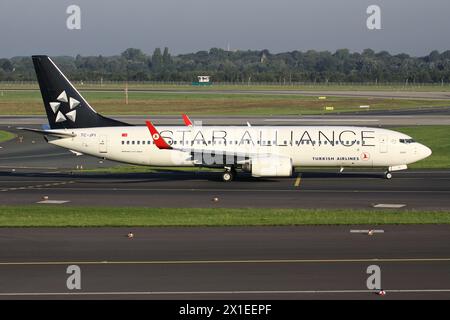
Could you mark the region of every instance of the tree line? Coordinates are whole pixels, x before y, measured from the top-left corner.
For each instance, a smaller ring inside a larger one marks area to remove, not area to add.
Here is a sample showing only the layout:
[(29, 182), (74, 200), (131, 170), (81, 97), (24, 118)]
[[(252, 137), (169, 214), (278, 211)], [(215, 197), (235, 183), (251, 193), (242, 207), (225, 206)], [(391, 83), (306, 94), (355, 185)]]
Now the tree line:
[[(404, 53), (393, 55), (386, 51), (376, 52), (368, 48), (360, 52), (351, 52), (347, 49), (340, 49), (334, 52), (309, 50), (278, 53), (271, 53), (267, 50), (228, 51), (214, 47), (208, 51), (199, 51), (195, 53), (171, 55), (168, 48), (156, 48), (150, 56), (139, 49), (129, 48), (119, 55), (111, 56), (64, 56), (52, 57), (56, 64), (73, 80), (86, 81), (195, 81), (198, 75), (210, 75), (213, 82), (278, 82), (282, 83), (301, 82), (324, 83), (332, 82), (377, 83), (395, 82), (410, 83), (450, 83), (450, 50), (443, 52), (433, 51), (426, 56), (414, 57)], [(0, 59), (0, 81), (31, 81), (36, 79), (31, 57), (14, 57), (10, 59)]]

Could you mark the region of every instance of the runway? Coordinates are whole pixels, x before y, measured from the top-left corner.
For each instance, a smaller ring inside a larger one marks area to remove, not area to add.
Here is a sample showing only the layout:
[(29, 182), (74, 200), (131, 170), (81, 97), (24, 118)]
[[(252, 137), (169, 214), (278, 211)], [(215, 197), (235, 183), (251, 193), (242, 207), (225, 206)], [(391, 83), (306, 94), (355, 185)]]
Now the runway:
[[(5, 249), (0, 251), (0, 299), (238, 299), (450, 299), (450, 226), (376, 226), (385, 232), (372, 235), (350, 232), (367, 226), (212, 228), (101, 228), (57, 229), (49, 228), (3, 229), (0, 238), (0, 246)], [(367, 268), (372, 265), (380, 266), (381, 286), (387, 293), (383, 298), (367, 287)], [(81, 271), (81, 290), (69, 290), (66, 285), (68, 265), (78, 265)], [(132, 230), (136, 236), (129, 240), (125, 235)]]
[[(304, 172), (296, 178), (276, 179), (255, 179), (246, 174), (239, 175), (238, 180), (228, 183), (221, 182), (220, 172), (173, 172), (165, 170), (161, 172), (138, 174), (38, 173), (22, 171), (10, 172), (0, 172), (0, 203), (4, 205), (21, 205), (34, 204), (42, 200), (44, 195), (53, 200), (64, 201), (64, 205), (83, 206), (104, 206), (179, 207), (222, 207), (236, 208), (247, 207), (256, 208), (260, 207), (283, 208), (347, 208), (368, 209), (381, 204), (398, 205), (404, 209), (439, 210), (450, 210), (450, 171), (435, 172), (431, 171), (397, 173), (392, 180), (385, 180), (375, 173), (349, 173), (345, 174), (316, 172)], [(211, 201), (216, 197), (220, 198), (218, 202)]]
[[(247, 125), (247, 121), (252, 125), (327, 125), (382, 126), (402, 126), (425, 125), (450, 125), (450, 106), (448, 107), (427, 107), (386, 111), (366, 110), (355, 112), (312, 115), (306, 115), (296, 114), (284, 116), (277, 115), (265, 116), (212, 116), (190, 115), (191, 119), (196, 122), (196, 125)], [(144, 125), (146, 120), (151, 120), (160, 125), (183, 125), (183, 123), (181, 115), (108, 115), (108, 116), (121, 121), (135, 125)], [(17, 116), (0, 116), (0, 125), (4, 128), (22, 126), (38, 127), (48, 122), (46, 116)]]

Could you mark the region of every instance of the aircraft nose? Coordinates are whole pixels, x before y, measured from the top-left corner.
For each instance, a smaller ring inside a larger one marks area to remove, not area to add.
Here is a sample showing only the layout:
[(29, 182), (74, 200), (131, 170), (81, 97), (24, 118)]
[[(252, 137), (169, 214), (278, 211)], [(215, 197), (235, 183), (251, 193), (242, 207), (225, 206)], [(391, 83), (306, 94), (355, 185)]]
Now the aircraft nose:
[(421, 145), (421, 151), (423, 158), (427, 158), (428, 157), (432, 154), (432, 150), (426, 146), (425, 145)]

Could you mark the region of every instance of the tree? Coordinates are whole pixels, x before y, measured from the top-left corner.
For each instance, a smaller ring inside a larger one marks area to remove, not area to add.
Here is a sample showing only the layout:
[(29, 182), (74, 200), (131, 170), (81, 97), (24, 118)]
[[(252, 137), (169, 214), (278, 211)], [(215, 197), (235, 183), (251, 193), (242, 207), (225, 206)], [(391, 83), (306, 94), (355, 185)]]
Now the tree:
[[(344, 82), (362, 82), (367, 81), (390, 82), (413, 82), (446, 83), (450, 82), (450, 51), (441, 52), (435, 51), (422, 57), (412, 57), (407, 54), (392, 55), (386, 51), (375, 52), (367, 48), (362, 53), (351, 52), (347, 49), (339, 49), (334, 52), (309, 50), (305, 52), (297, 51), (278, 53), (271, 53), (267, 50), (242, 50), (230, 52), (219, 48), (172, 56), (166, 47), (163, 52), (157, 47), (151, 56), (136, 48), (129, 48), (119, 55), (111, 56), (68, 56), (52, 57), (56, 64), (72, 80), (98, 80), (102, 78), (106, 81), (143, 80), (191, 81), (201, 74), (207, 74), (213, 77), (214, 81), (273, 82), (279, 81)], [(0, 80), (36, 80), (32, 59), (28, 57), (15, 57), (10, 59), (0, 59)]]
[(1, 59), (0, 62), (0, 66), (5, 72), (9, 72), (13, 71), (14, 68), (10, 60), (6, 59)]
[(138, 61), (140, 62), (145, 61), (146, 57), (146, 55), (139, 49), (131, 48), (129, 48), (125, 50), (121, 55), (124, 59), (131, 61)]
[(161, 49), (159, 48), (155, 48), (155, 49), (152, 56), (152, 67), (153, 69), (157, 69), (160, 68), (163, 62), (163, 58), (161, 53)]
[(171, 56), (170, 56), (168, 47), (165, 47), (164, 50), (162, 58), (162, 63), (167, 66), (171, 64)]
[(433, 51), (428, 55), (427, 60), (430, 62), (435, 62), (439, 60), (440, 59), (440, 55), (438, 51), (436, 50)]

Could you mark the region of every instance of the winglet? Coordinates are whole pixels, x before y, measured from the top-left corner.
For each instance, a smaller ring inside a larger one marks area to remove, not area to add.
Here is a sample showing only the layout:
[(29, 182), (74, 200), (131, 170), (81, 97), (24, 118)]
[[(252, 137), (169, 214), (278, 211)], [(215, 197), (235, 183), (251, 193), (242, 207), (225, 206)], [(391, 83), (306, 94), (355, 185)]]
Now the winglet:
[(154, 126), (150, 121), (146, 121), (146, 124), (149, 130), (153, 140), (156, 146), (160, 149), (172, 149), (172, 148), (161, 136), (157, 130)]
[(194, 125), (193, 124), (190, 119), (186, 114), (184, 114), (182, 115), (183, 119), (183, 120), (186, 126), (190, 127)]

